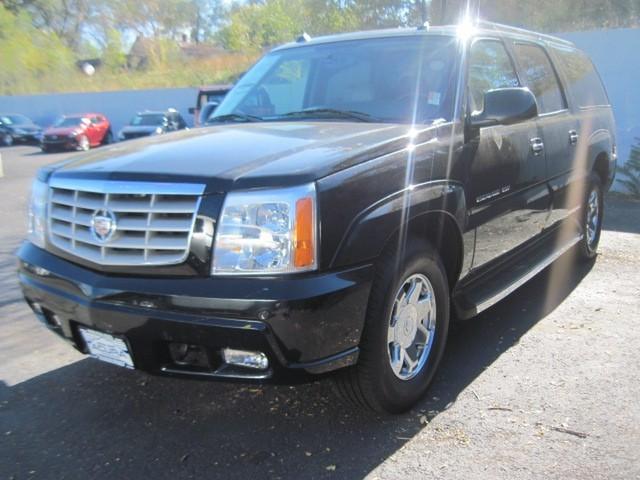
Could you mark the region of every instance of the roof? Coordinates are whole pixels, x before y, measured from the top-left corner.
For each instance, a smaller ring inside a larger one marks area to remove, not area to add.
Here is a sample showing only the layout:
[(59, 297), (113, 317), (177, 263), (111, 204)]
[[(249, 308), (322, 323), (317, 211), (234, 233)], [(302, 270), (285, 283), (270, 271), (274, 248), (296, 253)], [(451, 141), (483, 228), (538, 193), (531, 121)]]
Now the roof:
[[(427, 26), (415, 28), (400, 28), (354, 32), (317, 37), (313, 38), (303, 34), (296, 42), (291, 42), (274, 49), (276, 50), (299, 47), (307, 45), (322, 44), (346, 41), (396, 37), (431, 35), (458, 36), (460, 25), (447, 25), (443, 26)], [(553, 43), (567, 45), (574, 45), (570, 42), (557, 37), (520, 28), (484, 21), (475, 21), (472, 26), (474, 35), (485, 35), (489, 34), (537, 41), (547, 43)]]

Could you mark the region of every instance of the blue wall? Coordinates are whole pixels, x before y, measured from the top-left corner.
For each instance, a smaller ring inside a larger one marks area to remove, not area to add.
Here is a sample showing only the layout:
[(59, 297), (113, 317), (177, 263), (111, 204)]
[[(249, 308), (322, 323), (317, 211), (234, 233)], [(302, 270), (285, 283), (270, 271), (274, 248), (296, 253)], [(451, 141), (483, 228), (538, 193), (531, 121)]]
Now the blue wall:
[(26, 115), (40, 125), (48, 126), (60, 115), (65, 114), (91, 112), (103, 113), (111, 120), (114, 136), (127, 123), (136, 112), (146, 110), (165, 110), (169, 108), (176, 108), (181, 114), (190, 126), (193, 122), (193, 116), (188, 113), (189, 108), (195, 106), (198, 89), (192, 88), (176, 88), (172, 89), (138, 90), (90, 93), (51, 94), (16, 96), (0, 96), (0, 112), (7, 113), (20, 113)]
[(640, 29), (616, 29), (558, 34), (564, 38), (573, 42), (590, 56), (597, 67), (607, 89), (616, 117), (618, 137), (619, 164), (623, 164), (628, 159), (632, 145), (640, 143)]
[[(575, 43), (575, 44), (591, 56), (603, 79), (615, 111), (618, 128), (619, 163), (624, 163), (628, 158), (631, 146), (640, 138), (640, 29), (617, 29), (557, 34)], [(142, 110), (160, 110), (172, 107), (178, 109), (190, 125), (194, 118), (188, 114), (188, 108), (194, 106), (198, 89), (192, 88), (182, 88), (94, 93), (52, 94), (25, 96), (0, 96), (0, 112), (12, 112), (25, 114), (41, 125), (48, 125), (59, 115), (66, 113), (77, 113), (89, 111), (102, 112), (110, 118), (113, 124), (115, 133), (128, 122), (133, 114)]]

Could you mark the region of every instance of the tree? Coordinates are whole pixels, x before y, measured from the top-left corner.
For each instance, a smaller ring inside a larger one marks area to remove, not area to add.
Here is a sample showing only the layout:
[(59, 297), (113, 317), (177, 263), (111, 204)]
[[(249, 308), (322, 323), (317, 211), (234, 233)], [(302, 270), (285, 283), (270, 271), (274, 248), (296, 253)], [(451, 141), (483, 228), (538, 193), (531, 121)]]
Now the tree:
[(33, 26), (33, 20), (26, 11), (22, 11), (15, 14), (0, 5), (0, 56), (2, 63), (0, 70), (0, 87), (2, 91), (15, 94), (29, 91), (33, 86), (33, 82), (45, 76), (63, 76), (74, 68), (73, 57), (72, 53), (55, 33), (39, 30)]

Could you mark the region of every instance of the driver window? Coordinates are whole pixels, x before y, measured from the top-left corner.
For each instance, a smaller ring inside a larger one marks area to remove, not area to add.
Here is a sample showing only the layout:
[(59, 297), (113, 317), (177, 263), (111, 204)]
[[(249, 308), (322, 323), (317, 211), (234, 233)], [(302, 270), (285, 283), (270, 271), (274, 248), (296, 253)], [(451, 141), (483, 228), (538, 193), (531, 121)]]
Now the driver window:
[(470, 51), (469, 72), (469, 96), (470, 112), (482, 111), (484, 107), (484, 94), (490, 90), (502, 88), (519, 87), (519, 81), (513, 64), (502, 42), (495, 40), (481, 40), (474, 43)]

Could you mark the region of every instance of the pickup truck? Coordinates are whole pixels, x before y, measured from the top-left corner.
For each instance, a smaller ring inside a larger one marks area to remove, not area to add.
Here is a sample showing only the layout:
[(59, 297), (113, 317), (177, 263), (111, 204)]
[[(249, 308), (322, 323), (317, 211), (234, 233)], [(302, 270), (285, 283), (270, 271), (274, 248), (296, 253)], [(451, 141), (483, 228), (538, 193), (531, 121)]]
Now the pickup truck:
[(603, 196), (614, 179), (616, 160), (615, 125), (607, 94), (590, 59), (568, 41), (501, 25), (480, 22), (470, 25), (355, 33), (311, 39), (307, 36), (267, 53), (233, 88), (214, 113), (210, 126), (107, 147), (40, 170), (33, 184), (29, 218), (29, 239), (19, 248), (19, 275), (24, 297), (41, 322), (82, 352), (118, 365), (163, 375), (254, 382), (292, 382), (332, 373), (342, 394), (363, 408), (394, 413), (410, 409), (428, 389), (442, 357), (451, 321), (469, 319), (503, 299), (568, 251), (586, 262), (596, 257), (604, 210)]

